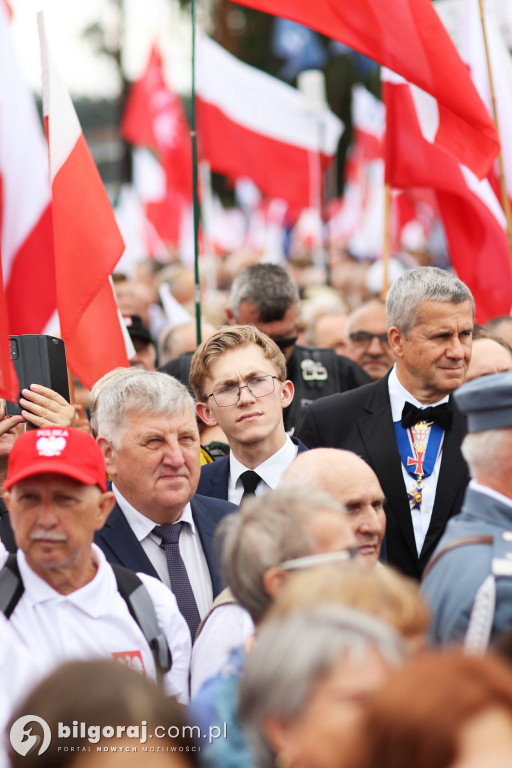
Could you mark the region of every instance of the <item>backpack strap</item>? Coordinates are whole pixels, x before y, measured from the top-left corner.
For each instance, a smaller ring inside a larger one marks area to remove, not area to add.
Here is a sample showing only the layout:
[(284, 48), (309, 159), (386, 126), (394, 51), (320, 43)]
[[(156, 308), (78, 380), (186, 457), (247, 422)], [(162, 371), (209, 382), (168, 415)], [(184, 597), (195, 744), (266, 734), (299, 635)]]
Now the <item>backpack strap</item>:
[(10, 553), (3, 567), (0, 571), (0, 610), (9, 620), (24, 591), (24, 587), (20, 572), (18, 567), (16, 554)]
[(118, 591), (125, 601), (131, 615), (143, 633), (154, 657), (157, 673), (159, 679), (172, 668), (172, 655), (165, 638), (159, 626), (154, 606), (148, 591), (139, 577), (133, 572), (122, 566), (111, 563), (117, 583)]

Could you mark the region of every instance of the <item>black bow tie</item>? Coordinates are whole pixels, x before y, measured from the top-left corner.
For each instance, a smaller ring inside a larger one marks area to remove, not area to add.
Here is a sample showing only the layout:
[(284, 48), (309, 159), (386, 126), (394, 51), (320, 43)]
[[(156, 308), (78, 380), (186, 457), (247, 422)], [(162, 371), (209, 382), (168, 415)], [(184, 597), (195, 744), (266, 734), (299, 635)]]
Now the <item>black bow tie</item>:
[(401, 423), (403, 427), (408, 428), (413, 426), (421, 421), (434, 422), (439, 425), (442, 429), (447, 430), (451, 429), (453, 416), (453, 412), (452, 408), (448, 403), (444, 403), (435, 407), (429, 406), (423, 409), (420, 409), (406, 401), (402, 413)]

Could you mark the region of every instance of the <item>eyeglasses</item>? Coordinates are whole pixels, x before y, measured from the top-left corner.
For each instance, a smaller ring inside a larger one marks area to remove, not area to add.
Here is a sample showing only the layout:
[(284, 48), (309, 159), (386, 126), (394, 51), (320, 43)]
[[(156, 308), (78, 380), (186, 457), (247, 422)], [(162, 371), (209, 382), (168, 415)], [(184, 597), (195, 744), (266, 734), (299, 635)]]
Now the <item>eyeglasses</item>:
[(323, 565), (340, 562), (345, 562), (353, 559), (358, 555), (360, 547), (356, 545), (339, 551), (318, 554), (296, 558), (281, 562), (278, 566), (283, 570), (300, 570)]
[(368, 332), (364, 331), (360, 331), (349, 334), (349, 338), (355, 345), (363, 347), (364, 346), (369, 346), (373, 340), (373, 339), (377, 339), (382, 345), (389, 345), (389, 339), (387, 333), (377, 334), (372, 334)]
[(275, 389), (275, 381), (279, 377), (271, 375), (266, 375), (253, 378), (244, 385), (240, 386), (236, 385), (225, 386), (214, 391), (207, 398), (213, 397), (216, 404), (220, 407), (228, 407), (238, 404), (242, 389), (246, 388), (254, 397), (259, 398), (267, 396), (273, 393)]

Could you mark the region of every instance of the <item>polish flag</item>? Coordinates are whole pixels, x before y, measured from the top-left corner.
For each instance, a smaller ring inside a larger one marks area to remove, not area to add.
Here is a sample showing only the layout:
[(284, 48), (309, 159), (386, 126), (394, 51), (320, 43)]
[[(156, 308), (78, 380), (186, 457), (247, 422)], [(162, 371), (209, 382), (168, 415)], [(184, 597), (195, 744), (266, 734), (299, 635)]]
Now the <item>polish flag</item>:
[(431, 0), (394, 0), (388, 3), (380, 0), (246, 0), (236, 0), (238, 3), (306, 25), (357, 50), (393, 70), (435, 97), (437, 102), (431, 130), (431, 140), (453, 154), (480, 178), (486, 176), (498, 151), (499, 143), (496, 129), (472, 82), (468, 72), (438, 15)]
[(448, 243), (452, 265), (458, 276), (471, 290), (475, 299), (477, 321), (483, 323), (495, 316), (509, 314), (512, 304), (512, 274), (506, 232), (505, 216), (487, 180), (479, 181), (468, 168), (457, 163), (451, 155), (429, 140), (428, 127), (432, 98), (393, 73), (383, 70), (383, 92), (387, 117), (386, 140), (386, 181), (394, 187), (402, 189), (413, 187), (430, 187), (435, 190)]
[(352, 88), (352, 121), (354, 133), (354, 142), (365, 160), (372, 160), (384, 157), (385, 108), (382, 102), (374, 96), (363, 85), (357, 84)]
[(58, 308), (62, 338), (65, 342), (68, 365), (80, 381), (89, 388), (104, 374), (115, 367), (128, 365), (126, 346), (112, 286), (109, 278), (124, 250), (124, 243), (116, 223), (112, 208), (84, 138), (70, 97), (62, 82), (48, 53), (42, 12), (38, 16), (43, 74), (43, 108), (49, 152)]
[(326, 107), (316, 114), (308, 114), (304, 97), (298, 90), (238, 60), (206, 36), (199, 36), (197, 47), (196, 84), (198, 140), (201, 158), (209, 162), (211, 169), (235, 178), (249, 177), (263, 194), (270, 198), (280, 198), (299, 209), (310, 207), (318, 199), (318, 171), (319, 155), (325, 167), (335, 154), (343, 128), (342, 122)]
[(5, 300), (11, 334), (42, 333), (56, 311), (56, 294), (50, 190), (47, 149), (33, 98), (22, 79), (11, 41), (8, 15), (5, 5), (0, 2), (0, 123), (0, 183), (1, 197), (0, 220), (0, 249), (4, 282)]

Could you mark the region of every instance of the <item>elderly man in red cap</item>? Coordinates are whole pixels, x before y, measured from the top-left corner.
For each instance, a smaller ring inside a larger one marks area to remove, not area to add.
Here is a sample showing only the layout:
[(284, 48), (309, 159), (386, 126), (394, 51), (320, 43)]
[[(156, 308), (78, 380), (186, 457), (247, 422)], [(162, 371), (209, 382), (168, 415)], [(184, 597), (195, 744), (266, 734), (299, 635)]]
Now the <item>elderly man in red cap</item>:
[(64, 660), (83, 659), (100, 656), (114, 657), (155, 678), (162, 675), (166, 691), (184, 702), (188, 700), (188, 674), (190, 654), (190, 634), (173, 595), (167, 587), (152, 577), (109, 565), (100, 549), (93, 544), (94, 533), (102, 527), (114, 504), (113, 492), (107, 491), (105, 469), (102, 453), (91, 436), (71, 428), (53, 427), (30, 431), (17, 438), (9, 457), (5, 499), (18, 548), (17, 556), (12, 555), (0, 573), (0, 608), (21, 640), (31, 651), (36, 667), (36, 674), (45, 673)]

